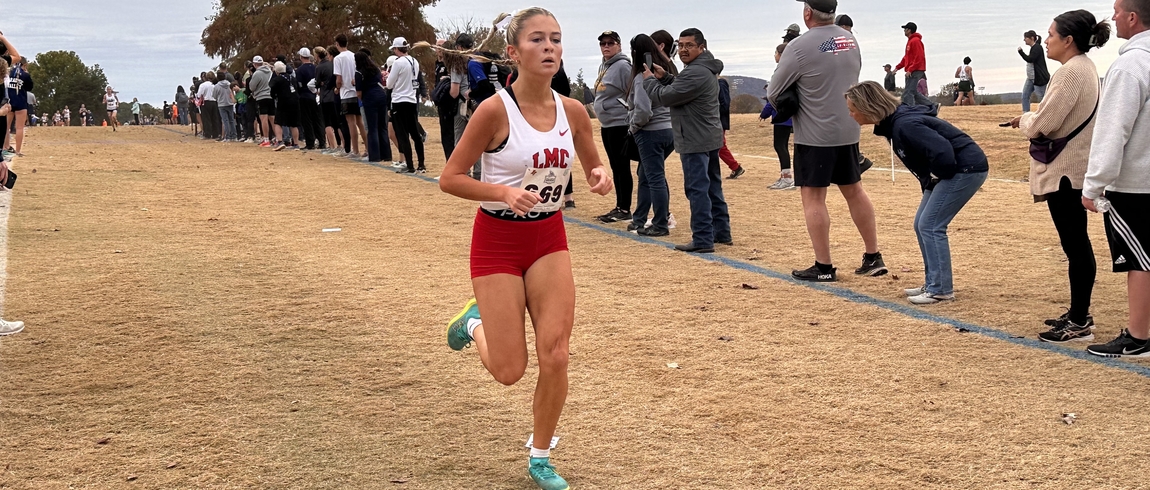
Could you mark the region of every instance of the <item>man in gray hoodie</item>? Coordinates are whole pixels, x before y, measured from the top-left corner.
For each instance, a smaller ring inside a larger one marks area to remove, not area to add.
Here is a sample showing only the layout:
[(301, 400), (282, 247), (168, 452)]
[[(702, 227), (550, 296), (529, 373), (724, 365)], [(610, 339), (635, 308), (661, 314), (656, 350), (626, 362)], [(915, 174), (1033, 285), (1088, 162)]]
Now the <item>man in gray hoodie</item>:
[(1130, 40), (1119, 49), (1119, 55), (1107, 72), (1098, 108), (1088, 166), (1082, 193), (1083, 205), (1092, 212), (1105, 212), (1105, 226), (1112, 256), (1114, 273), (1127, 273), (1129, 320), (1127, 328), (1107, 344), (1088, 346), (1087, 352), (1104, 357), (1150, 357), (1150, 219), (1145, 212), (1150, 206), (1150, 105), (1144, 97), (1150, 90), (1150, 0), (1116, 0), (1113, 20), (1118, 37)]
[(681, 33), (678, 43), (678, 52), (684, 67), (678, 76), (672, 76), (656, 65), (654, 74), (645, 67), (643, 87), (653, 104), (669, 107), (676, 150), (680, 155), (683, 168), (685, 193), (690, 203), (692, 242), (676, 246), (677, 250), (694, 253), (713, 253), (715, 243), (732, 245), (729, 214), (722, 190), (719, 150), (723, 145), (723, 132), (719, 112), (719, 86), (717, 77), (725, 66), (707, 50), (707, 43), (701, 31), (691, 27)]
[(619, 34), (613, 31), (605, 31), (598, 38), (603, 59), (594, 88), (595, 97), (594, 102), (595, 113), (601, 125), (601, 136), (614, 178), (617, 204), (613, 210), (596, 218), (605, 223), (631, 220), (631, 203), (633, 188), (630, 160), (626, 155), (625, 147), (628, 130), (628, 108), (624, 102), (631, 82), (632, 64), (628, 57), (623, 53)]
[(274, 121), (275, 103), (271, 96), (270, 83), (272, 74), (271, 67), (264, 63), (262, 56), (256, 56), (253, 60), (253, 65), (256, 69), (249, 82), (249, 89), (255, 99), (259, 112), (259, 119), (260, 129), (263, 136), (260, 146), (265, 147), (271, 146), (269, 138)]

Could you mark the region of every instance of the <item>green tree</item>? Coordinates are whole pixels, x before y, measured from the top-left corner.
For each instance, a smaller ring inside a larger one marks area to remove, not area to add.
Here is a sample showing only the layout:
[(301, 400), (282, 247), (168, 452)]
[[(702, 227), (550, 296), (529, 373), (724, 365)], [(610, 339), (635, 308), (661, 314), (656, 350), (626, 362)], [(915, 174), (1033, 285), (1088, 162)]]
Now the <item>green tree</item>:
[(108, 84), (106, 76), (98, 64), (90, 67), (85, 65), (74, 51), (50, 51), (36, 55), (33, 61), (28, 64), (27, 68), (35, 83), (35, 92), (38, 102), (36, 112), (53, 114), (57, 111), (61, 111), (67, 106), (71, 111), (73, 118), (78, 117), (80, 105), (85, 104), (87, 108), (96, 112), (96, 120), (103, 119), (106, 112), (102, 97)]

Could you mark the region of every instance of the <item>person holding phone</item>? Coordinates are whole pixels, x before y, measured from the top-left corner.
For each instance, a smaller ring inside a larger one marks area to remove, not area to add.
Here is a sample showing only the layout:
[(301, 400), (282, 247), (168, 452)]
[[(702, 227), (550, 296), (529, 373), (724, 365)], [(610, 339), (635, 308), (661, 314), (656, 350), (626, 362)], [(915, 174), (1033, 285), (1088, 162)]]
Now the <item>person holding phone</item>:
[[(630, 41), (631, 56), (642, 63), (633, 67), (631, 88), (628, 95), (630, 110), (628, 132), (633, 136), (639, 151), (640, 159), (637, 173), (638, 187), (636, 206), (628, 230), (643, 236), (657, 237), (670, 235), (669, 190), (665, 173), (665, 161), (674, 151), (674, 139), (669, 108), (652, 101), (643, 88), (643, 74), (657, 64), (667, 73), (677, 75), (678, 71), (650, 36), (640, 33)], [(651, 225), (647, 226), (649, 211), (653, 211)]]

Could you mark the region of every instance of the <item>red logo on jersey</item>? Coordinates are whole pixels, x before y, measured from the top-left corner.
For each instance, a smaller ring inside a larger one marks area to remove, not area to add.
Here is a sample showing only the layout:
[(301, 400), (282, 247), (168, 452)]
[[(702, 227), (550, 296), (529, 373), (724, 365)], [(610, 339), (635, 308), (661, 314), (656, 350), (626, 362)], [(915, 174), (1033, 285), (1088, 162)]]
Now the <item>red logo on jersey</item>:
[[(569, 168), (568, 160), (571, 156), (567, 150), (558, 148), (546, 149), (544, 151), (534, 154), (534, 163), (533, 167), (538, 169), (549, 168)], [(541, 163), (540, 159), (542, 154), (543, 160)]]
[(559, 133), (560, 137), (562, 137), (566, 135), (570, 130), (570, 128), (564, 130)]

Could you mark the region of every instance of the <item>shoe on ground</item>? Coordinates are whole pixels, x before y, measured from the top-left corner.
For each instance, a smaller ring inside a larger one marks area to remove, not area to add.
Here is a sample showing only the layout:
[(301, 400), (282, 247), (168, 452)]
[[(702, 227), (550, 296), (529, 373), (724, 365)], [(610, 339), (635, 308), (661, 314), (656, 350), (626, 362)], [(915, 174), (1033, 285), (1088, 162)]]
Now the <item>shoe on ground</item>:
[(955, 299), (954, 294), (935, 294), (927, 292), (921, 293), (923, 294), (908, 297), (908, 299), (912, 304), (919, 305), (929, 305), (939, 303), (945, 301), (950, 301)]
[(564, 209), (576, 209), (576, 205), (574, 200), (567, 200), (564, 205)]
[[(1052, 319), (1048, 319), (1044, 321), (1044, 325), (1048, 326), (1053, 327), (1061, 323), (1069, 320), (1069, 311), (1068, 307), (1063, 314), (1057, 318)], [(1086, 323), (1092, 327), (1094, 326), (1094, 319), (1092, 315), (1087, 315)]]
[(405, 167), (408, 165), (404, 162), (396, 161), (390, 165), (394, 168), (398, 168)]
[(676, 250), (685, 252), (690, 253), (697, 253), (701, 254), (708, 253), (714, 253), (714, 247), (705, 247), (697, 245), (693, 243), (689, 243), (675, 246)]
[(278, 152), (283, 150), (288, 147), (285, 144), (281, 143), (274, 147), (273, 151), (274, 151)]
[(469, 346), (473, 339), (467, 332), (468, 322), (473, 319), (479, 319), (479, 312), (476, 299), (472, 298), (466, 304), (462, 311), (455, 316), (448, 324), (446, 331), (447, 341), (449, 346), (452, 350), (459, 351)]
[(426, 174), (427, 172), (426, 168), (424, 167), (419, 167), (416, 171), (417, 173), (422, 174)]
[(918, 296), (926, 293), (926, 287), (927, 286), (923, 285), (915, 288), (904, 289), (904, 293), (907, 297)]
[(731, 172), (731, 174), (726, 178), (729, 180), (734, 180), (745, 174), (745, 169), (741, 166), (739, 166)]
[(271, 143), (270, 142), (265, 140), (259, 144), (259, 147), (268, 148), (266, 147), (271, 147)]
[(889, 272), (883, 260), (881, 253), (880, 253), (871, 261), (866, 260), (865, 255), (863, 259), (862, 264), (859, 268), (855, 270), (855, 274), (858, 275), (873, 277), (883, 276)]
[(415, 170), (410, 168), (404, 167), (396, 171), (396, 173), (403, 174), (414, 174)]
[(1132, 357), (1150, 357), (1150, 342), (1137, 340), (1130, 335), (1128, 331), (1124, 329), (1118, 337), (1106, 344), (1092, 345), (1087, 348), (1087, 353), (1109, 358)]
[(727, 239), (725, 240), (715, 240), (715, 243), (727, 246), (734, 246), (734, 243), (732, 239)]
[(24, 329), (24, 322), (20, 321), (10, 321), (0, 320), (0, 336), (12, 335), (13, 334), (18, 333)]
[(819, 270), (818, 265), (814, 265), (804, 270), (792, 270), (792, 278), (799, 280), (813, 282), (833, 282), (837, 281), (837, 269), (832, 267), (830, 271), (825, 273)]
[(868, 170), (873, 167), (873, 162), (864, 156), (860, 154), (860, 174), (864, 173)]
[(668, 224), (667, 228), (670, 230), (671, 229), (675, 229), (677, 225), (677, 221), (675, 219), (674, 215), (669, 213), (668, 216)]
[(774, 183), (767, 187), (770, 190), (788, 190), (794, 188), (794, 178), (781, 177)]
[(541, 490), (567, 490), (570, 488), (567, 482), (557, 474), (554, 467), (549, 462), (549, 458), (529, 458), (529, 474), (533, 481), (538, 485)]
[(1053, 325), (1049, 331), (1040, 333), (1038, 336), (1040, 341), (1055, 343), (1063, 343), (1071, 341), (1089, 341), (1094, 340), (1093, 332), (1095, 325), (1092, 317), (1088, 316), (1085, 325), (1079, 325), (1070, 320), (1067, 314), (1065, 319), (1060, 319)]
[(632, 215), (630, 211), (619, 208), (616, 208), (609, 212), (596, 218), (600, 221), (606, 223), (612, 223), (622, 221), (628, 221), (632, 219)]
[(646, 225), (642, 225), (634, 223), (635, 222), (630, 223), (627, 227), (627, 232), (637, 233), (638, 230), (643, 229), (649, 226), (651, 226), (649, 219)]
[(637, 230), (636, 232), (639, 236), (650, 237), (663, 237), (669, 235), (669, 231), (665, 230), (657, 230), (653, 227), (647, 227)]

